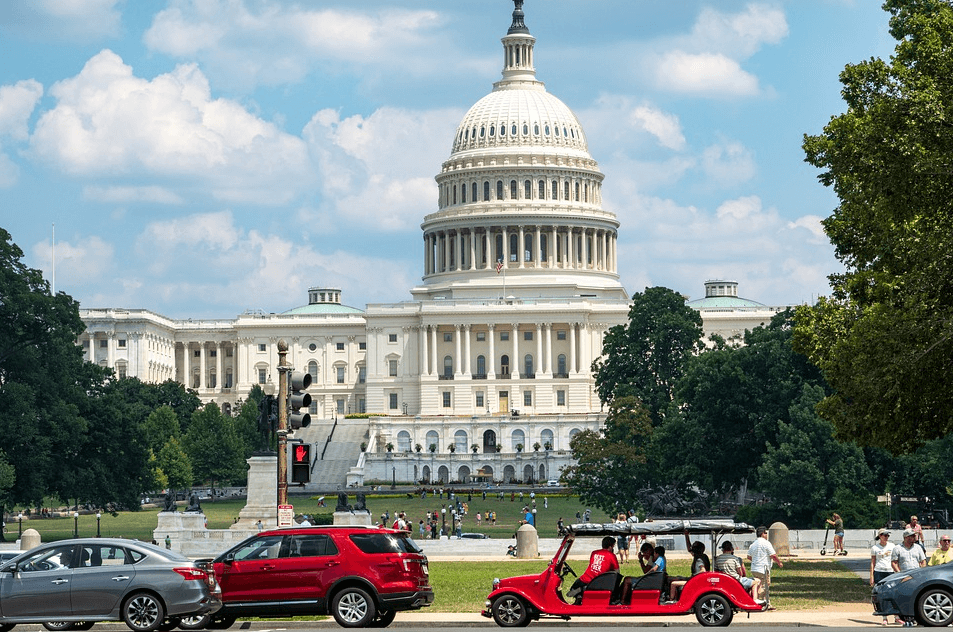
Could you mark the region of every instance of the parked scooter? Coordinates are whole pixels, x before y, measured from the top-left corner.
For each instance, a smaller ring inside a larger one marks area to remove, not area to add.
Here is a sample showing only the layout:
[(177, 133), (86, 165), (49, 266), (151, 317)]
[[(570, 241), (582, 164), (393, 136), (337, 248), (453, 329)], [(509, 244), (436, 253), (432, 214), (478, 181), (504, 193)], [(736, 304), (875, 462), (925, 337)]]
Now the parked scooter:
[[(824, 542), (819, 552), (821, 556), (825, 556), (827, 552), (826, 548), (830, 529), (829, 523), (826, 527), (825, 534)], [(845, 548), (838, 552), (836, 549), (831, 552), (833, 556), (834, 555), (847, 555), (847, 551)]]

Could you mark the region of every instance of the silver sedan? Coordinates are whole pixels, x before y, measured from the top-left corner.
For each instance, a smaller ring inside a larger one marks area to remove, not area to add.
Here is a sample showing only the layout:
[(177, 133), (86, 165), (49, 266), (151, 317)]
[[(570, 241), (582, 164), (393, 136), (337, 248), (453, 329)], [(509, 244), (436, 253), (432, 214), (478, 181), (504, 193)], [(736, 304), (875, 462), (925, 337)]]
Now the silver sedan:
[(89, 538), (60, 541), (42, 545), (0, 565), (0, 632), (5, 632), (18, 623), (34, 623), (55, 622), (62, 630), (72, 623), (104, 621), (123, 621), (135, 632), (150, 632), (164, 626), (174, 626), (182, 617), (216, 612), (221, 606), (220, 594), (212, 569), (199, 565), (180, 554), (145, 543), (122, 539)]

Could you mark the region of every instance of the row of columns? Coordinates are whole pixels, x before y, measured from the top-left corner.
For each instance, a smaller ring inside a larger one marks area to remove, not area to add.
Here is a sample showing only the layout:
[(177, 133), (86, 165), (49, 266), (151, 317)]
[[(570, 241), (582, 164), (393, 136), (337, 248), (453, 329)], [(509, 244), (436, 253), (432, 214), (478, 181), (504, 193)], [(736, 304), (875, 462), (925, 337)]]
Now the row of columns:
[[(509, 345), (511, 379), (519, 379), (522, 366), (522, 357), (519, 352), (519, 324), (494, 325), (488, 324), (485, 331), (488, 347), (486, 373), (487, 379), (495, 379), (497, 363), (496, 331), (509, 331), (508, 345), (501, 341), (501, 355)], [(592, 347), (589, 336), (590, 326), (583, 323), (569, 323), (568, 328), (568, 341), (569, 353), (566, 370), (569, 375), (588, 373), (592, 360)], [(454, 377), (472, 378), (474, 365), (471, 350), (471, 341), (476, 332), (471, 324), (455, 324), (454, 329)], [(537, 323), (534, 330), (535, 351), (533, 372), (543, 377), (551, 377), (555, 371), (553, 353), (553, 325)], [(439, 376), (443, 367), (438, 358), (438, 325), (423, 325), (420, 334), (420, 366), (422, 375)]]
[[(106, 342), (105, 365), (119, 372), (120, 366), (124, 362), (126, 376), (137, 377), (144, 381), (159, 383), (175, 377), (175, 344), (172, 339), (151, 333), (130, 332), (121, 339), (126, 341), (126, 347), (119, 347), (120, 336), (111, 331), (87, 331), (85, 338), (88, 348), (86, 359), (92, 363), (98, 363), (97, 350), (102, 341)], [(145, 366), (141, 366), (141, 362), (145, 362)], [(147, 349), (139, 348), (143, 346)]]
[[(424, 236), (424, 275), (471, 270), (491, 270), (500, 259), (506, 268), (537, 268), (541, 267), (588, 270), (617, 271), (617, 233), (613, 230), (593, 228), (574, 228), (562, 229), (553, 225), (546, 230), (540, 225), (528, 227), (520, 225), (516, 227), (458, 229), (428, 232)], [(498, 235), (502, 235), (502, 249), (494, 258), (495, 240)], [(529, 261), (525, 255), (527, 234), (533, 238)], [(510, 235), (517, 235), (519, 248), (513, 253), (510, 242)], [(545, 259), (543, 256), (545, 236)]]
[[(542, 179), (510, 179), (507, 187), (504, 180), (496, 180), (495, 191), (488, 180), (482, 180), (483, 191), (479, 190), (480, 182), (462, 179), (458, 177), (450, 181), (441, 183), (439, 189), (439, 205), (441, 210), (450, 206), (479, 203), (487, 203), (511, 201), (530, 202), (563, 202), (601, 205), (601, 196), (599, 182), (594, 178), (558, 178), (550, 180)], [(465, 137), (469, 137), (471, 131), (467, 130)], [(472, 134), (477, 135), (475, 126)], [(476, 137), (471, 140), (476, 143)]]
[[(233, 352), (233, 361), (228, 368), (232, 370), (232, 383), (228, 383), (226, 375), (223, 371), (223, 359), (227, 348), (234, 348), (234, 343), (221, 341), (213, 342), (199, 341), (195, 342), (182, 342), (183, 351), (179, 368), (179, 381), (188, 387), (203, 390), (213, 389), (218, 392), (222, 392), (226, 389), (234, 387), (234, 371), (235, 365)], [(216, 381), (214, 387), (209, 384), (208, 350), (211, 345), (216, 351), (214, 361)], [(192, 351), (199, 350), (198, 384), (196, 385), (191, 378), (193, 374)], [(237, 366), (242, 366), (239, 362)]]

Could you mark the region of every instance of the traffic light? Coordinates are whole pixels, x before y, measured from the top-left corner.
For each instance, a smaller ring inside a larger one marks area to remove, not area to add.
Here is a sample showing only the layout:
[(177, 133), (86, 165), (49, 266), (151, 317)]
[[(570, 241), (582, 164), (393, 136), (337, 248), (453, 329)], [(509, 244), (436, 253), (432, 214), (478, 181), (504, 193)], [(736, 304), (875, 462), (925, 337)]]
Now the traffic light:
[(310, 425), (311, 421), (310, 415), (308, 411), (312, 401), (311, 395), (305, 392), (311, 384), (312, 378), (311, 373), (296, 371), (292, 371), (290, 375), (290, 382), (291, 392), (289, 398), (288, 425), (290, 430), (296, 430), (300, 428), (306, 428)]
[(310, 455), (311, 445), (306, 443), (294, 444), (292, 448), (292, 482), (297, 483), (308, 483), (310, 480)]

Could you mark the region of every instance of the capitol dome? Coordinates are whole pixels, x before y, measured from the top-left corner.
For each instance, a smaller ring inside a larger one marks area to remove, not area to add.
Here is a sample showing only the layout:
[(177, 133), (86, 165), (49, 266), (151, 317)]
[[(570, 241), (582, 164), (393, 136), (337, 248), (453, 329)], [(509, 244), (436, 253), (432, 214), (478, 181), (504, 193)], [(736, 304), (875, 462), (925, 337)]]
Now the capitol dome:
[(602, 208), (601, 186), (604, 176), (589, 151), (582, 125), (569, 107), (547, 91), (544, 84), (536, 78), (534, 51), (535, 40), (524, 23), (522, 0), (514, 0), (513, 21), (502, 41), (504, 52), (502, 79), (493, 84), (493, 90), (470, 108), (455, 131), (450, 154), (436, 177), (439, 192), (438, 211), (424, 217), (424, 285), (411, 291), (420, 299), (456, 299), (578, 297), (627, 299), (617, 271), (617, 217)]

